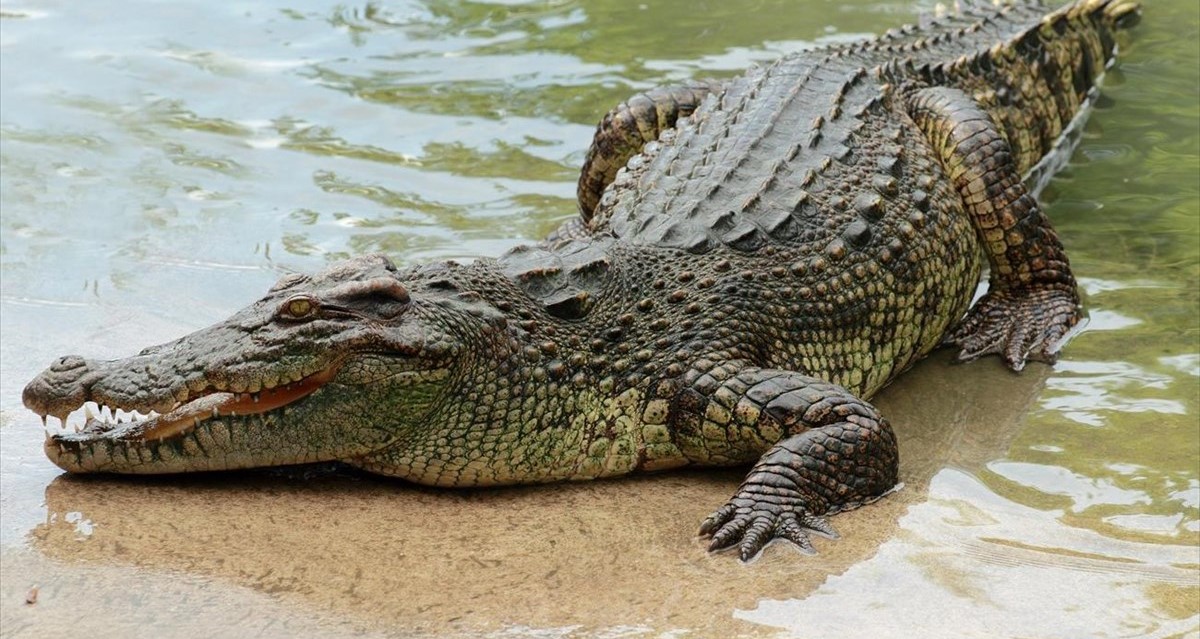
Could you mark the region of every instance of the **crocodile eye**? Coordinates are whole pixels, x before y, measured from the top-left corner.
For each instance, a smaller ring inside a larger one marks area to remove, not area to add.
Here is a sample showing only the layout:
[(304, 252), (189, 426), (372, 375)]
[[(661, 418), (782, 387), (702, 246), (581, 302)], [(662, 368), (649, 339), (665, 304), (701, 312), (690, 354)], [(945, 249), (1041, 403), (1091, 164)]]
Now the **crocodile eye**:
[(278, 312), (278, 316), (285, 319), (294, 320), (298, 320), (307, 319), (315, 315), (319, 307), (318, 301), (307, 295), (296, 295), (284, 301)]

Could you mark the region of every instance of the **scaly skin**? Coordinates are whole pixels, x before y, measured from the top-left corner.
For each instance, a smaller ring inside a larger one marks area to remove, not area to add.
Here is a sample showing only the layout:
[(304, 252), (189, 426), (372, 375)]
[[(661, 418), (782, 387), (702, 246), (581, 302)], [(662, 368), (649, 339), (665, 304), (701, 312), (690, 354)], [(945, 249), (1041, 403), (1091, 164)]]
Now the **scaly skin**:
[[(370, 471), (437, 486), (474, 486), (586, 479), (691, 465), (755, 464), (737, 493), (702, 524), (714, 550), (735, 546), (745, 561), (776, 537), (811, 551), (810, 532), (833, 535), (823, 516), (877, 499), (896, 484), (899, 458), (892, 427), (866, 399), (943, 341), (958, 345), (963, 359), (999, 352), (1014, 370), (1030, 359), (1053, 360), (1056, 347), (1080, 314), (1075, 282), (1061, 244), (1022, 179), (1051, 148), (1114, 53), (1114, 30), (1136, 20), (1137, 6), (1127, 0), (1083, 0), (1048, 14), (1037, 4), (979, 8), (856, 44), (796, 54), (735, 79), (653, 90), (617, 107), (601, 122), (579, 182), (581, 217), (540, 244), (467, 265), (443, 263), (398, 270), (382, 255), (344, 261), (313, 277), (288, 276), (260, 300), (222, 323), (123, 361), (101, 362), (65, 356), (26, 387), (23, 401), (38, 414), (65, 417), (84, 403), (157, 414), (118, 424), (92, 417), (80, 432), (52, 434), (45, 445), (51, 461), (71, 472), (165, 473), (340, 460)], [(968, 313), (983, 253), (991, 264), (990, 292)]]

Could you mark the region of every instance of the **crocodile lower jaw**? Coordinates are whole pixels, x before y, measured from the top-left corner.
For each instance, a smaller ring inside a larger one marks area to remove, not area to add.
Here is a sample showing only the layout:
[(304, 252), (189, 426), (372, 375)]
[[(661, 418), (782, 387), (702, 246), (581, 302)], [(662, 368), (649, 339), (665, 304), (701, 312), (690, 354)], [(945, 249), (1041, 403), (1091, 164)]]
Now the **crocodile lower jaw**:
[[(337, 374), (339, 367), (335, 365), (294, 382), (253, 393), (240, 393), (212, 390), (179, 404), (162, 414), (152, 411), (147, 417), (123, 405), (86, 402), (77, 408), (63, 421), (63, 429), (56, 433), (47, 428), (47, 441), (59, 442), (86, 443), (103, 439), (130, 441), (164, 441), (184, 436), (206, 421), (223, 417), (245, 416), (270, 412), (301, 400), (331, 381)], [(70, 427), (74, 413), (83, 411), (83, 426)], [(128, 419), (121, 413), (128, 413)]]

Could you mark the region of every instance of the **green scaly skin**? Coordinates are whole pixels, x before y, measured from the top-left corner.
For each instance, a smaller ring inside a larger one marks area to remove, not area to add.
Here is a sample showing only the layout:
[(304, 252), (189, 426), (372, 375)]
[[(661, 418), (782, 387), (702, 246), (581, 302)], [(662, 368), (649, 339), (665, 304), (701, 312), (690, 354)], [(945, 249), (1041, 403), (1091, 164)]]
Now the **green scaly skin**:
[[(865, 399), (942, 342), (956, 344), (965, 360), (996, 352), (1018, 371), (1028, 359), (1053, 360), (1055, 348), (1080, 315), (1075, 283), (1061, 244), (1022, 181), (1073, 119), (1115, 51), (1114, 30), (1136, 21), (1138, 6), (1127, 0), (1082, 0), (1049, 13), (1037, 4), (977, 7), (861, 43), (795, 54), (738, 78), (655, 89), (620, 105), (601, 122), (579, 182), (581, 215), (538, 246), (520, 247), (499, 258), (398, 269), (382, 255), (350, 259), (314, 276), (287, 276), (260, 300), (221, 323), (118, 362), (63, 357), (26, 387), (23, 400), (34, 412), (64, 418), (85, 403), (148, 414), (120, 423), (90, 417), (81, 431), (50, 434), (44, 448), (52, 461), (70, 472), (171, 473), (339, 460), (381, 474), (436, 486), (476, 486), (587, 479), (686, 466), (755, 464), (737, 493), (702, 524), (714, 550), (736, 546), (745, 561), (776, 537), (811, 551), (810, 532), (833, 535), (823, 516), (877, 499), (897, 482), (898, 451), (891, 427)], [(981, 253), (992, 266), (988, 293), (967, 312), (982, 269)]]

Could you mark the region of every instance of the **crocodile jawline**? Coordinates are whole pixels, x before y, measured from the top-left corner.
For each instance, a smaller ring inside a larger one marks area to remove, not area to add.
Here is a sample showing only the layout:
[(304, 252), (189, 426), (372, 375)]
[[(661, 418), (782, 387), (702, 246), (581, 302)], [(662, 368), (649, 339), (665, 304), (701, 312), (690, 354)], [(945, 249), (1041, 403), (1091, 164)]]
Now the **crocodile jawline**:
[[(267, 413), (295, 403), (321, 388), (335, 377), (340, 367), (335, 365), (296, 381), (253, 393), (223, 391), (210, 387), (198, 396), (177, 404), (165, 414), (155, 414), (140, 418), (124, 405), (111, 403), (97, 404), (101, 418), (87, 413), (83, 427), (75, 430), (66, 427), (67, 421), (63, 421), (65, 432), (55, 434), (47, 432), (47, 440), (81, 442), (104, 438), (130, 440), (161, 441), (178, 438), (191, 432), (197, 426), (211, 419), (244, 416)], [(112, 421), (103, 416), (107, 411), (113, 415), (126, 410), (136, 416), (128, 421)], [(75, 409), (86, 408), (89, 402), (85, 402)]]

